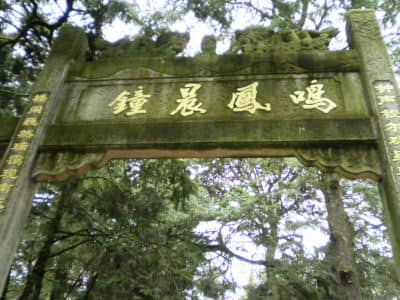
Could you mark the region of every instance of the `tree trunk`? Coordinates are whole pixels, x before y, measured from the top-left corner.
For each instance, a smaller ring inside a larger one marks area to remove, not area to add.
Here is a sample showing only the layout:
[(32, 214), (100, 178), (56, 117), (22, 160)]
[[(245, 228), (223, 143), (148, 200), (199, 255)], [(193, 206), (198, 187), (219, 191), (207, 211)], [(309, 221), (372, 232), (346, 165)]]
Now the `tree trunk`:
[(63, 299), (65, 298), (64, 294), (66, 293), (67, 285), (68, 274), (70, 265), (69, 263), (71, 258), (67, 256), (63, 255), (62, 255), (58, 257), (56, 267), (54, 274), (53, 282), (49, 300), (58, 300)]
[(91, 297), (91, 293), (95, 286), (97, 281), (98, 274), (92, 274), (90, 277), (86, 286), (86, 289), (84, 294), (81, 300), (89, 300), (93, 297)]
[(65, 211), (66, 205), (71, 200), (73, 192), (74, 192), (77, 186), (77, 181), (73, 180), (64, 184), (56, 209), (54, 216), (49, 221), (46, 227), (46, 237), (42, 247), (38, 253), (38, 257), (32, 271), (28, 274), (24, 290), (19, 299), (20, 300), (39, 300), (43, 280), (46, 270), (47, 261), (51, 258), (51, 248), (55, 240), (55, 236), (60, 226), (62, 217)]
[(322, 177), (322, 191), (325, 197), (328, 216), (328, 222), (330, 233), (330, 241), (329, 250), (327, 254), (327, 259), (329, 262), (331, 270), (336, 280), (336, 284), (334, 292), (333, 299), (348, 300), (357, 300), (361, 299), (360, 282), (359, 284), (358, 274), (353, 255), (353, 244), (354, 230), (344, 209), (344, 204), (342, 200), (342, 195), (339, 183), (338, 176), (331, 174), (324, 174)]
[(267, 282), (271, 290), (271, 295), (267, 299), (276, 300), (280, 300), (280, 296), (278, 283), (276, 282), (275, 275), (275, 270), (269, 266), (273, 266), (275, 261), (275, 255), (277, 247), (278, 226), (278, 222), (275, 222), (276, 216), (271, 216), (271, 220), (270, 239), (268, 246), (267, 244), (266, 264)]

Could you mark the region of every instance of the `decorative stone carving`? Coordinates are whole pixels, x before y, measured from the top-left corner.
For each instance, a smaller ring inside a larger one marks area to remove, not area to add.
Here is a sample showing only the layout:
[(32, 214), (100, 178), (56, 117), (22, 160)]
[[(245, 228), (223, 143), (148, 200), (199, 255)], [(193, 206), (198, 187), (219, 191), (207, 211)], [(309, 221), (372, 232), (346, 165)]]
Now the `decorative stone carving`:
[(175, 56), (184, 50), (189, 39), (189, 35), (190, 34), (166, 31), (159, 34), (154, 41), (150, 35), (143, 35), (131, 40), (127, 38), (124, 38), (114, 43), (109, 43), (103, 40), (97, 40), (95, 43), (96, 48), (99, 52), (99, 58), (103, 58), (123, 56), (141, 56), (145, 57), (152, 56)]
[(327, 147), (296, 149), (296, 155), (300, 162), (309, 167), (316, 167), (323, 172), (336, 173), (344, 177), (351, 179), (366, 179), (366, 178), (378, 181), (382, 175), (377, 150), (370, 145), (366, 146), (359, 145), (361, 146), (341, 147)]
[(243, 30), (236, 31), (230, 52), (237, 54), (260, 54), (275, 51), (281, 51), (286, 52), (308, 50), (327, 50), (331, 39), (337, 35), (338, 31), (335, 29), (330, 29), (323, 31), (306, 31), (284, 30), (277, 32), (267, 27), (254, 26)]
[(84, 176), (89, 170), (98, 169), (104, 166), (108, 162), (103, 160), (105, 154), (101, 152), (93, 153), (60, 152), (57, 153), (50, 153), (40, 154), (38, 161), (32, 175), (35, 180), (42, 181), (62, 181), (72, 176)]

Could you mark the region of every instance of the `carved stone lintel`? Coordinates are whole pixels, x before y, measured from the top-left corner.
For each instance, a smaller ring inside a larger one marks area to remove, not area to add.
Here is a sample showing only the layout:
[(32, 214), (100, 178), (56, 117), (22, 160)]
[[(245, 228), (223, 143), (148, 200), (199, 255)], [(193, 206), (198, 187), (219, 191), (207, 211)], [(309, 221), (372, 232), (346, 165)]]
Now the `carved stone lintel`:
[[(146, 158), (157, 157), (197, 157), (201, 156), (205, 157), (226, 156), (232, 157), (240, 155), (243, 156), (242, 152), (231, 152), (227, 151), (217, 152), (181, 152), (177, 153), (175, 151), (129, 150), (125, 151), (113, 151), (89, 153), (66, 152), (58, 153), (41, 153), (33, 173), (33, 178), (38, 181), (62, 181), (72, 176), (82, 176), (91, 170), (98, 169), (104, 166), (112, 159)], [(353, 179), (371, 179), (377, 181), (381, 179), (382, 173), (376, 149), (370, 145), (365, 146), (361, 145), (357, 147), (353, 146), (308, 148), (298, 149), (294, 152), (300, 162), (309, 167), (315, 167), (324, 172), (334, 172), (346, 178)], [(263, 150), (256, 155), (257, 156), (263, 156)], [(285, 156), (294, 154), (288, 152)]]
[(326, 147), (314, 148), (296, 149), (296, 157), (306, 166), (311, 166), (316, 167), (321, 171), (330, 173), (334, 172), (346, 178), (353, 179), (371, 179), (377, 181), (381, 179), (382, 173), (377, 151), (373, 146), (362, 146), (340, 147)]

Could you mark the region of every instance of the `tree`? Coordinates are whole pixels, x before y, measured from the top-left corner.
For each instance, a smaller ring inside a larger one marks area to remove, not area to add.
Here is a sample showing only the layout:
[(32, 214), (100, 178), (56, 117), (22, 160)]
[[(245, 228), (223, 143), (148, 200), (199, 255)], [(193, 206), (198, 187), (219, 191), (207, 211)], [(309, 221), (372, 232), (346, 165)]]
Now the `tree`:
[[(339, 195), (339, 181), (330, 179), (323, 190), (328, 204), (327, 215), (332, 241), (329, 247), (320, 251), (323, 258), (306, 256), (300, 235), (296, 233), (306, 222), (291, 221), (289, 217), (292, 213), (307, 212), (307, 221), (319, 225), (325, 212), (315, 208), (317, 179), (314, 174), (305, 172), (301, 167), (282, 161), (257, 162), (243, 161), (236, 166), (236, 160), (224, 167), (218, 160), (214, 164), (216, 177), (202, 180), (213, 185), (204, 187), (209, 193), (205, 198), (212, 199), (220, 212), (211, 213), (185, 197), (193, 194), (193, 184), (184, 173), (180, 163), (168, 164), (153, 162), (134, 162), (132, 169), (118, 167), (122, 181), (113, 181), (114, 174), (84, 179), (81, 183), (66, 211), (61, 191), (68, 187), (50, 187), (47, 196), (38, 198), (33, 211), (44, 218), (45, 222), (33, 217), (30, 232), (34, 238), (23, 241), (8, 284), (8, 292), (2, 296), (21, 294), (21, 299), (37, 299), (40, 294), (55, 300), (65, 295), (84, 299), (133, 295), (138, 298), (182, 297), (194, 286), (193, 277), (203, 263), (203, 278), (196, 287), (210, 297), (222, 297), (226, 289), (233, 287), (228, 283), (219, 285), (215, 277), (225, 271), (215, 267), (205, 267), (208, 263), (203, 256), (205, 251), (221, 254), (227, 261), (232, 257), (246, 258), (232, 249), (227, 238), (238, 233), (246, 235), (257, 244), (264, 246), (266, 255), (258, 261), (266, 269), (260, 285), (253, 286), (253, 295), (268, 293), (274, 300), (294, 295), (299, 298), (332, 296), (337, 287), (343, 287), (339, 294), (359, 298), (359, 288), (364, 296), (388, 297), (395, 294), (397, 288), (395, 279), (385, 276), (385, 267), (392, 268), (388, 255), (369, 247), (375, 241), (385, 241), (374, 234), (371, 239), (365, 232), (371, 232), (358, 224), (359, 220), (345, 211), (364, 197), (358, 196), (346, 202), (347, 192)], [(378, 9), (384, 13), (383, 22), (391, 25), (400, 9), (398, 4), (392, 1), (272, 1), (260, 4), (251, 1), (191, 0), (174, 2), (175, 11), (158, 12), (143, 18), (138, 9), (120, 1), (35, 1), (3, 1), (0, 5), (0, 52), (4, 58), (0, 75), (0, 115), (18, 115), (22, 113), (27, 90), (41, 67), (59, 27), (67, 21), (79, 19), (87, 34), (90, 42), (89, 59), (96, 59), (104, 26), (118, 18), (143, 26), (143, 32), (152, 34), (163, 25), (192, 11), (198, 19), (210, 21), (227, 31), (232, 24), (239, 9), (252, 13), (256, 21), (276, 29), (322, 29), (331, 25), (331, 12), (363, 7)], [(214, 237), (193, 234), (193, 230), (201, 219), (219, 221), (222, 229)], [(235, 179), (233, 169), (248, 176), (244, 185), (234, 186), (224, 183), (222, 178)], [(161, 250), (169, 255), (174, 266), (171, 270), (166, 258), (159, 259)], [(393, 42), (393, 55), (398, 59), (398, 44)], [(333, 271), (323, 266), (327, 260), (329, 266), (342, 267)], [(135, 280), (128, 281), (123, 274), (135, 274)], [(354, 274), (361, 277), (360, 284), (348, 276)], [(336, 254), (338, 249), (345, 249), (346, 256)], [(165, 181), (158, 180), (167, 174), (174, 174)], [(256, 177), (252, 176), (252, 164), (256, 165)], [(160, 171), (155, 175), (144, 175), (151, 170)], [(353, 284), (349, 290), (340, 283)], [(268, 179), (266, 184), (260, 184), (264, 177)], [(344, 236), (347, 243), (339, 244)], [(45, 12), (51, 6), (53, 13)], [(331, 191), (332, 183), (337, 193)], [(43, 234), (39, 228), (47, 228)]]
[[(157, 9), (148, 9), (149, 13), (142, 11), (140, 6), (121, 0), (96, 0), (92, 1), (80, 0), (48, 1), (39, 0), (25, 1), (5, 0), (0, 3), (0, 53), (3, 58), (0, 76), (0, 113), (7, 114), (21, 114), (24, 102), (30, 86), (36, 77), (38, 71), (42, 67), (53, 40), (59, 28), (68, 21), (83, 28), (87, 34), (91, 51), (87, 54), (92, 60), (101, 44), (97, 40), (103, 38), (104, 27), (111, 24), (116, 20), (139, 26), (143, 32), (152, 34), (163, 30), (178, 20), (182, 20), (187, 14), (192, 13), (201, 21), (211, 23), (221, 31), (228, 31), (239, 15), (252, 15), (252, 25), (261, 24), (277, 29), (287, 28), (301, 30), (305, 29), (320, 30), (335, 24), (337, 19), (343, 18), (343, 11), (353, 8), (365, 7), (378, 10), (383, 16), (383, 24), (389, 28), (396, 26), (396, 17), (400, 9), (399, 4), (390, 0), (378, 1), (363, 0), (321, 1), (302, 0), (290, 1), (278, 0), (263, 2), (248, 1), (214, 0), (201, 1), (195, 0), (175, 0), (159, 5)], [(397, 65), (399, 58), (398, 34), (394, 29), (386, 38), (391, 47), (394, 61)]]
[[(114, 163), (105, 169), (76, 181), (61, 186), (61, 191), (55, 190), (53, 195), (47, 193), (44, 198), (54, 198), (44, 203), (39, 197), (35, 202), (34, 213), (31, 217), (29, 235), (22, 244), (15, 262), (6, 298), (33, 299), (51, 298), (58, 299), (69, 297), (76, 299), (119, 299), (123, 298), (140, 299), (184, 299), (186, 291), (193, 286), (193, 277), (199, 264), (204, 261), (202, 245), (196, 242), (193, 230), (199, 221), (191, 204), (195, 195), (195, 186), (189, 178), (185, 163), (179, 160), (151, 161), (140, 162)], [(25, 276), (25, 284), (21, 286), (21, 279)], [(43, 210), (43, 206), (50, 206), (50, 209)]]
[[(319, 204), (322, 200), (316, 197), (316, 189), (312, 186), (316, 181), (316, 174), (305, 169), (292, 160), (261, 159), (224, 161), (216, 160), (203, 172), (203, 185), (207, 186), (212, 200), (220, 211), (219, 216), (220, 227), (214, 241), (215, 247), (228, 255), (252, 264), (262, 265), (265, 269), (262, 282), (248, 297), (252, 299), (258, 294), (261, 299), (284, 299), (295, 296), (299, 299), (310, 299), (324, 290), (317, 284), (318, 274), (322, 273), (318, 268), (318, 257), (307, 256), (302, 239), (302, 230), (311, 230), (312, 226), (321, 223), (321, 217), (324, 213)], [(233, 242), (237, 236), (245, 236), (256, 246), (263, 249), (265, 254), (263, 258), (255, 259), (238, 245)]]
[(329, 229), (330, 231), (330, 242), (327, 254), (327, 260), (329, 264), (336, 282), (336, 295), (337, 299), (361, 299), (361, 294), (358, 270), (354, 258), (354, 229), (348, 218), (344, 208), (342, 192), (340, 186), (338, 176), (327, 174), (322, 176), (321, 184), (321, 188), (324, 194), (327, 211)]
[[(380, 202), (376, 187), (362, 182), (340, 182), (331, 175), (322, 175), (312, 169), (305, 169), (293, 160), (256, 159), (216, 160), (202, 163), (195, 169), (202, 170), (198, 175), (203, 186), (208, 192), (207, 196), (216, 210), (215, 219), (218, 223), (213, 232), (206, 232), (204, 238), (210, 246), (210, 250), (224, 253), (226, 261), (234, 258), (253, 264), (263, 266), (264, 271), (259, 275), (259, 279), (247, 288), (247, 299), (287, 299), (291, 297), (298, 299), (382, 299), (397, 296), (400, 287), (393, 276), (386, 276), (376, 283), (373, 278), (384, 276), (381, 269), (367, 265), (368, 256), (373, 252), (377, 262), (382, 260), (390, 270), (392, 263), (390, 252), (386, 247), (381, 250), (375, 249), (388, 245), (388, 238), (380, 233), (386, 230), (383, 226), (381, 212), (376, 206)], [(305, 239), (309, 235), (313, 235), (317, 238), (328, 239), (316, 249), (310, 251)], [(257, 246), (258, 256), (254, 258), (251, 249)], [(244, 245), (254, 245), (249, 249), (237, 240), (244, 240)], [(343, 194), (342, 186), (346, 188), (347, 193)], [(374, 233), (368, 228), (377, 228)], [(384, 284), (386, 288), (380, 288), (380, 283)]]

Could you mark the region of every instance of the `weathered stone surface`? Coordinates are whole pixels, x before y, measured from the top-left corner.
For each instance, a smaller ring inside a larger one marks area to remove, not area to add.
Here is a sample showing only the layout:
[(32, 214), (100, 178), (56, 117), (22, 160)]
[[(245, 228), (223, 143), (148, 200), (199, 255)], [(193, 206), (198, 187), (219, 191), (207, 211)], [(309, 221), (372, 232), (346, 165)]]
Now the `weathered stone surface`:
[[(382, 196), (386, 209), (386, 213), (391, 235), (395, 259), (398, 265), (397, 272), (400, 280), (400, 174), (400, 161), (397, 161), (396, 152), (400, 153), (400, 146), (394, 146), (391, 142), (391, 137), (398, 137), (400, 133), (400, 125), (399, 118), (395, 116), (391, 117), (387, 117), (382, 111), (389, 108), (394, 113), (400, 113), (400, 101), (398, 89), (386, 47), (382, 40), (378, 24), (375, 19), (374, 11), (370, 10), (353, 10), (348, 13), (349, 24), (348, 29), (351, 46), (358, 51), (361, 62), (361, 74), (364, 85), (364, 89), (369, 103), (370, 113), (377, 133), (379, 157), (384, 171), (381, 186)], [(383, 83), (388, 84), (394, 88), (390, 91), (391, 103), (383, 103), (378, 95), (386, 93), (377, 93), (377, 83)], [(394, 124), (398, 124), (398, 130)]]
[[(137, 80), (125, 79), (119, 79), (122, 73), (118, 72), (109, 78), (101, 80), (89, 80), (69, 81), (64, 88), (63, 108), (57, 118), (57, 123), (71, 123), (95, 121), (118, 121), (130, 123), (162, 121), (181, 122), (188, 122), (188, 120), (209, 121), (238, 121), (296, 119), (316, 119), (353, 118), (368, 117), (368, 112), (365, 102), (360, 79), (357, 73), (317, 73), (302, 75), (231, 76), (190, 78), (169, 77), (149, 80), (146, 75)], [(324, 85), (325, 96), (337, 104), (337, 108), (326, 114), (317, 110), (305, 110), (291, 101), (290, 95), (298, 90), (305, 90), (312, 79), (317, 79), (319, 83)], [(143, 107), (148, 113), (128, 117), (123, 114), (115, 116), (108, 104), (123, 91), (128, 91), (133, 95), (139, 86), (143, 87), (144, 93), (151, 96)], [(237, 89), (258, 81), (257, 100), (260, 104), (271, 103), (271, 113), (259, 109), (254, 115), (244, 112), (233, 112), (228, 105)], [(176, 100), (181, 98), (180, 89), (187, 83), (202, 84), (197, 93), (197, 98), (207, 112), (203, 114), (195, 114), (184, 118), (178, 114), (173, 116), (169, 115), (177, 105)], [(132, 69), (123, 71), (126, 78), (134, 77), (133, 73), (140, 71)]]
[[(6, 148), (16, 128), (18, 122), (18, 118), (13, 118), (9, 117), (11, 118), (0, 118), (0, 129), (1, 127), (0, 134), (0, 154), (5, 151)], [(0, 155), (0, 159), (1, 161), (1, 157)]]
[(234, 55), (230, 54), (218, 56), (201, 55), (193, 58), (183, 57), (132, 57), (106, 58), (84, 63), (78, 63), (73, 66), (69, 75), (71, 79), (100, 79), (116, 75), (118, 72), (121, 79), (131, 79), (147, 77), (150, 78), (179, 76), (184, 77), (238, 75), (286, 74), (291, 73), (297, 74), (321, 72), (358, 72), (360, 67), (358, 57), (356, 51), (337, 51), (332, 52), (328, 51), (315, 50), (304, 52), (277, 52), (261, 54)]
[[(69, 176), (79, 176), (91, 168), (101, 167), (110, 159), (140, 157), (281, 156), (298, 156), (304, 163), (317, 166), (327, 171), (339, 171), (350, 176), (382, 177), (376, 162), (377, 136), (379, 140), (378, 151), (383, 171), (382, 184), (392, 231), (396, 256), (400, 260), (400, 222), (399, 184), (393, 174), (395, 165), (388, 146), (387, 126), (375, 98), (374, 87), (379, 81), (395, 84), (393, 74), (374, 19), (369, 11), (357, 11), (349, 14), (353, 50), (342, 52), (330, 52), (324, 49), (332, 33), (325, 34), (288, 32), (278, 35), (272, 34), (269, 41), (282, 40), (276, 49), (252, 50), (254, 39), (243, 46), (242, 55), (213, 56), (214, 44), (212, 40), (204, 44), (204, 54), (193, 58), (173, 57), (171, 52), (162, 56), (158, 45), (168, 45), (169, 40), (155, 44), (147, 40), (146, 45), (154, 50), (149, 57), (129, 57), (125, 55), (141, 54), (140, 41), (133, 43), (122, 42), (102, 58), (91, 62), (84, 61), (86, 46), (84, 34), (70, 27), (65, 27), (50, 56), (47, 64), (31, 94), (44, 93), (49, 96), (49, 103), (39, 124), (28, 155), (11, 195), (5, 214), (0, 217), (0, 286), (4, 283), (22, 229), (29, 212), (31, 198), (36, 188), (31, 179), (33, 164), (39, 152), (39, 163), (32, 175), (38, 180), (63, 180)], [(323, 85), (324, 92), (316, 98), (328, 98), (336, 105), (328, 112), (315, 109), (308, 110), (290, 96), (297, 92), (307, 92), (314, 80)], [(132, 97), (138, 89), (150, 96), (142, 107), (146, 113), (126, 116), (126, 111), (117, 114), (109, 104), (125, 91)], [(200, 86), (195, 96), (203, 111), (185, 116), (173, 113), (183, 96), (182, 88), (188, 83)], [(236, 112), (229, 105), (241, 88), (257, 83), (258, 87), (252, 95), (259, 105), (252, 115), (248, 111)], [(5, 124), (0, 133), (0, 146), (15, 140), (12, 136), (15, 120), (0, 120), (0, 125)], [(179, 46), (168, 49), (176, 53)], [(304, 52), (298, 50), (319, 49)]]
[(316, 146), (322, 144), (373, 143), (375, 140), (369, 119), (356, 119), (326, 120), (310, 119), (308, 120), (266, 120), (250, 121), (188, 122), (144, 123), (140, 124), (108, 123), (64, 124), (52, 125), (48, 127), (46, 137), (41, 147), (42, 151), (73, 151), (117, 149), (177, 149), (209, 150), (215, 148), (225, 148), (229, 149), (262, 147), (267, 148)]
[[(4, 193), (0, 196), (6, 197), (2, 204), (6, 206), (0, 214), (0, 294), (3, 289), (13, 258), (20, 240), (20, 238), (31, 208), (31, 202), (36, 190), (36, 184), (32, 181), (31, 174), (32, 168), (35, 161), (38, 149), (43, 137), (45, 127), (53, 118), (56, 114), (59, 88), (63, 83), (68, 73), (70, 62), (75, 59), (80, 59), (84, 57), (87, 45), (85, 35), (82, 31), (69, 26), (64, 26), (61, 30), (59, 39), (55, 41), (52, 51), (47, 61), (45, 69), (41, 73), (31, 93), (31, 100), (36, 95), (45, 95), (47, 100), (43, 102), (42, 111), (39, 115), (36, 113), (31, 114), (26, 110), (24, 116), (16, 127), (15, 133), (9, 144), (14, 145), (16, 141), (20, 141), (22, 139), (16, 135), (25, 126), (30, 126), (34, 134), (29, 139), (29, 150), (24, 154), (22, 163), (18, 165), (18, 176), (12, 183), (12, 189), (6, 194)], [(5, 168), (11, 164), (7, 159), (10, 159), (9, 155), (13, 150), (9, 146), (0, 165), (1, 174)], [(28, 120), (33, 122), (28, 125), (24, 122)], [(32, 106), (29, 103), (28, 108)]]

